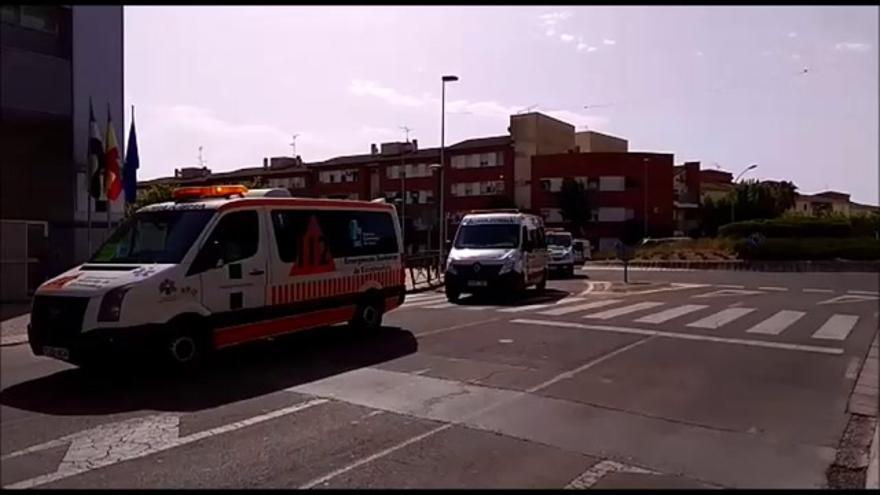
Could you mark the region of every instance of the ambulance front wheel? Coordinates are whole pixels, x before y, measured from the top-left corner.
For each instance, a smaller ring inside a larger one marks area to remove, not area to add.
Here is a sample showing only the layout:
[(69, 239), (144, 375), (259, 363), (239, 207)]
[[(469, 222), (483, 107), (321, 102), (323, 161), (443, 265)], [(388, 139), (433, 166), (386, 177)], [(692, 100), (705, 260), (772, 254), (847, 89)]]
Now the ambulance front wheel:
[(193, 328), (180, 328), (182, 325), (178, 325), (168, 336), (165, 340), (162, 351), (166, 360), (173, 366), (178, 367), (190, 367), (202, 362), (210, 351), (210, 343), (207, 337), (207, 332), (203, 332)]
[(381, 303), (381, 299), (375, 298), (367, 298), (356, 307), (355, 314), (350, 323), (351, 326), (357, 329), (371, 331), (381, 328), (384, 309)]

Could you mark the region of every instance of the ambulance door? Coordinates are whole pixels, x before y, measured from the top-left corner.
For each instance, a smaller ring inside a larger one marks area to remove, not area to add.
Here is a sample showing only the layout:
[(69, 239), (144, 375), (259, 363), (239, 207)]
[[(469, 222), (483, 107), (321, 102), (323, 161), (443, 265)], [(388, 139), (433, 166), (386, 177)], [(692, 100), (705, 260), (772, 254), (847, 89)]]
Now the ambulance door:
[[(201, 298), (203, 305), (215, 314), (263, 307), (266, 303), (267, 263), (267, 248), (268, 240), (267, 223), (263, 211), (255, 209), (229, 211), (221, 216), (193, 262), (189, 274), (199, 273), (201, 280)], [(244, 323), (234, 317), (229, 323)]]

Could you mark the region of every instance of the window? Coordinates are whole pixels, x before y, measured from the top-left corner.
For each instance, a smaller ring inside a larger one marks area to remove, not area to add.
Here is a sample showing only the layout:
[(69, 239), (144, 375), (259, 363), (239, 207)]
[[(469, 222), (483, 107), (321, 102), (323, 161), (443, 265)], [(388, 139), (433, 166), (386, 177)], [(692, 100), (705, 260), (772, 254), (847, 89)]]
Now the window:
[(498, 166), (502, 164), (502, 157), (500, 153), (496, 152), (488, 152), (490, 153), (485, 153), (451, 156), (451, 164), (452, 168), (460, 169), (469, 168), (481, 168)]
[(599, 191), (625, 191), (625, 176), (603, 176), (599, 178)]
[(451, 164), (452, 168), (459, 169), (465, 168), (466, 161), (465, 156), (467, 155), (457, 155), (451, 157)]
[(215, 210), (168, 210), (160, 211), (139, 212), (121, 225), (101, 247), (90, 261), (90, 263), (179, 263), (189, 250), (192, 244), (215, 213)]
[(590, 221), (593, 222), (598, 222), (599, 220), (599, 209), (591, 209), (590, 212)]
[[(259, 241), (258, 212), (251, 210), (230, 213), (221, 218), (209, 237), (204, 246), (218, 245), (219, 250), (213, 253), (204, 247), (197, 258), (218, 256), (215, 260), (203, 260), (211, 267), (216, 266), (216, 261), (221, 260), (225, 264), (234, 263), (254, 256), (257, 252)], [(194, 266), (202, 264), (194, 261)]]
[(18, 6), (14, 5), (2, 5), (0, 8), (0, 21), (13, 24), (18, 24)]
[(343, 170), (338, 170), (324, 171), (319, 173), (319, 181), (323, 183), (329, 183), (333, 184), (338, 183), (345, 183), (356, 182), (358, 179), (358, 171), (353, 169), (347, 169)]
[(625, 208), (619, 207), (600, 207), (598, 214), (598, 221), (603, 222), (618, 222), (626, 220), (626, 213)]
[(386, 172), (387, 178), (392, 179), (399, 179), (400, 177), (400, 166), (398, 165), (394, 165), (386, 167)]
[[(308, 257), (319, 257), (340, 258), (397, 253), (397, 238), (392, 215), (386, 212), (345, 211), (276, 210), (271, 213), (279, 256), (282, 261), (287, 263), (308, 264)], [(315, 258), (311, 258), (312, 264), (317, 264)]]
[(542, 190), (548, 192), (558, 192), (561, 190), (563, 179), (560, 177), (553, 177), (549, 178), (541, 179)]

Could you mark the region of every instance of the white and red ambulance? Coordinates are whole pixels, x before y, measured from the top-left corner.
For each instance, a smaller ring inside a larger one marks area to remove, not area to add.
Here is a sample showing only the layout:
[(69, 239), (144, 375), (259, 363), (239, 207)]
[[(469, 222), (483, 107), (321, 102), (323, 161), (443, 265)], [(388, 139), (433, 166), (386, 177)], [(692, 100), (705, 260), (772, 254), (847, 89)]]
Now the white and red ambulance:
[(384, 313), (404, 303), (405, 283), (399, 225), (394, 205), (380, 202), (294, 198), (284, 189), (249, 190), (243, 186), (185, 187), (174, 191), (174, 201), (143, 207), (118, 228), (89, 261), (42, 284), (35, 293), (28, 332), (32, 352), (79, 364), (87, 364), (130, 349), (156, 351), (178, 364), (194, 362), (211, 350), (306, 329), (347, 322), (358, 328), (378, 329)]

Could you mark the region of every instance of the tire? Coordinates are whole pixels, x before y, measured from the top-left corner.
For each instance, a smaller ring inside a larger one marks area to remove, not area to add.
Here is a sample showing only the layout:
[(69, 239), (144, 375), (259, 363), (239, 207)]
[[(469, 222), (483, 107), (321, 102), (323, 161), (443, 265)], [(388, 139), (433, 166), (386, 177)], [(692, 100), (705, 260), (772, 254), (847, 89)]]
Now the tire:
[(172, 368), (183, 369), (190, 369), (196, 367), (204, 362), (212, 350), (209, 331), (190, 328), (180, 328), (184, 325), (179, 325), (163, 339), (161, 347), (162, 357)]
[(445, 294), (448, 302), (457, 303), (461, 296), (461, 292), (447, 285), (445, 288)]
[(366, 299), (357, 306), (354, 317), (350, 323), (351, 326), (362, 331), (373, 331), (381, 329), (384, 310), (380, 299), (372, 297)]

